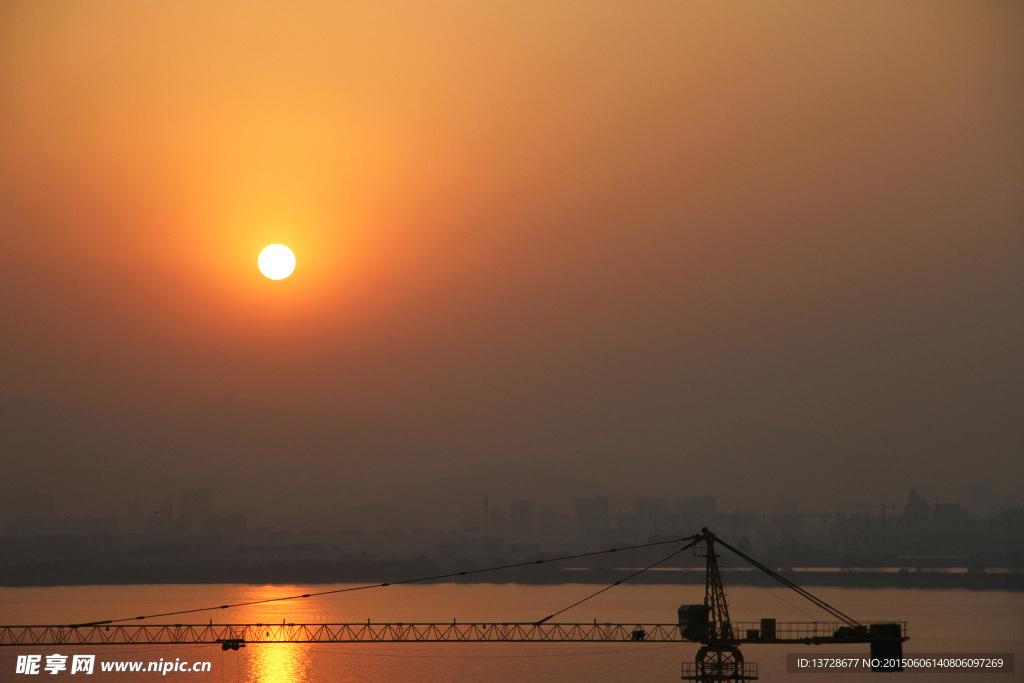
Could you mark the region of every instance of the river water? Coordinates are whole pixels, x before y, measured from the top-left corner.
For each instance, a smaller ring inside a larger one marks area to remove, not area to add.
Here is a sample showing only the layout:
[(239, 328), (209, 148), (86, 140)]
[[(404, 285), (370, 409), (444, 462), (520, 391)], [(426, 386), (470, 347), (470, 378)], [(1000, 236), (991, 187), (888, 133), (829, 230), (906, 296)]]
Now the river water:
[[(196, 683), (243, 681), (258, 683), (307, 683), (484, 681), (494, 683), (533, 681), (623, 682), (680, 680), (681, 661), (692, 661), (698, 647), (690, 644), (624, 643), (363, 643), (355, 644), (265, 644), (224, 652), (217, 645), (186, 646), (0, 647), (0, 681), (65, 680)], [(988, 591), (822, 588), (813, 593), (861, 622), (899, 620), (909, 622), (910, 641), (904, 645), (904, 654), (1014, 653), (1017, 673), (967, 674), (877, 673), (787, 674), (786, 654), (845, 653), (867, 657), (868, 646), (744, 645), (745, 660), (757, 663), (761, 681), (797, 680), (812, 683), (854, 683), (858, 681), (992, 681), (998, 683), (1024, 679), (1024, 593)], [(151, 620), (155, 623), (232, 623), (449, 622), (534, 622), (596, 591), (594, 585), (438, 584), (399, 586)], [(113, 619), (328, 590), (336, 586), (171, 585), (167, 586), (92, 586), (0, 589), (0, 624), (64, 624)], [(623, 585), (558, 616), (557, 622), (673, 623), (679, 603), (701, 603), (703, 587), (670, 585)], [(51, 655), (96, 654), (96, 661), (210, 661), (210, 671), (198, 673), (102, 673), (97, 664), (92, 675), (64, 671), (34, 675), (16, 674), (18, 654)], [(732, 621), (757, 621), (766, 616), (782, 621), (832, 621), (831, 617), (785, 588), (740, 586), (727, 591)]]

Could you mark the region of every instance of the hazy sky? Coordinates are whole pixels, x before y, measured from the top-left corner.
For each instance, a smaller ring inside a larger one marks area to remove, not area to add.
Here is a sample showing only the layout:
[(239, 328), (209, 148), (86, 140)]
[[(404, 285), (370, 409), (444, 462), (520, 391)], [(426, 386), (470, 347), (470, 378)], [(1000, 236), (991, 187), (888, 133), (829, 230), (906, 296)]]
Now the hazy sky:
[[(1000, 491), (1020, 491), (1024, 474), (1024, 12), (1017, 2), (375, 2), (13, 2), (0, 5), (0, 393), (177, 416), (229, 398), (365, 421), (419, 443), (439, 472), (474, 462), (585, 463), (590, 453), (612, 453), (723, 478), (716, 486), (747, 491), (773, 482), (744, 479), (744, 462), (764, 462), (749, 425), (795, 439), (793, 460), (780, 455), (778, 480), (799, 478), (793, 497), (816, 485), (804, 465), (813, 460), (835, 494), (868, 499), (915, 485), (933, 495), (959, 496), (966, 480), (987, 479)], [(292, 278), (273, 283), (255, 268), (259, 249), (277, 241), (293, 247), (299, 263)]]

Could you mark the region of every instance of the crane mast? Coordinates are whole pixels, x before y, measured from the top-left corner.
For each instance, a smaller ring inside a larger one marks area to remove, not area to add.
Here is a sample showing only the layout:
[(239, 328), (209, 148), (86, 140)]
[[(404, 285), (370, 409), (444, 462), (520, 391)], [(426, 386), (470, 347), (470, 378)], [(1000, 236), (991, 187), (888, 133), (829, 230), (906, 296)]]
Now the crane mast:
[(683, 620), (685, 616), (692, 615), (703, 616), (707, 621), (707, 629), (697, 627), (693, 635), (706, 635), (701, 640), (702, 646), (698, 651), (692, 668), (684, 662), (682, 679), (702, 682), (721, 681), (741, 681), (758, 679), (756, 665), (744, 662), (743, 656), (735, 642), (732, 624), (729, 615), (725, 588), (722, 582), (715, 545), (716, 537), (705, 526), (700, 536), (699, 552), (706, 556), (706, 575), (705, 596), (702, 610), (692, 609), (697, 606), (681, 606), (680, 611), (680, 627), (684, 630)]

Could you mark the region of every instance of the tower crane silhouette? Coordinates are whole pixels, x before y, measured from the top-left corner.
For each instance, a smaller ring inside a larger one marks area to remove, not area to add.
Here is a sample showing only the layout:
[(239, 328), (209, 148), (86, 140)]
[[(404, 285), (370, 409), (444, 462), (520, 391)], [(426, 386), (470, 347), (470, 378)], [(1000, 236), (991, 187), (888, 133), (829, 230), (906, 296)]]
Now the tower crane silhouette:
[[(881, 663), (872, 669), (878, 671), (900, 670), (899, 666), (885, 664), (902, 658), (902, 643), (907, 640), (905, 622), (880, 622), (864, 625), (798, 586), (793, 582), (723, 541), (705, 527), (696, 538), (700, 552), (706, 559), (705, 597), (703, 604), (683, 605), (678, 610), (681, 636), (685, 639), (702, 643), (693, 664), (684, 663), (682, 679), (705, 682), (754, 680), (758, 678), (756, 665), (744, 661), (739, 645), (745, 643), (754, 644), (782, 644), (869, 643), (871, 648), (871, 661)], [(716, 544), (725, 547), (760, 570), (828, 612), (840, 621), (830, 623), (812, 622), (778, 623), (773, 619), (762, 619), (759, 624), (734, 624), (730, 619), (725, 589), (721, 579)]]
[[(225, 650), (267, 643), (445, 642), (477, 643), (482, 642), (688, 642), (701, 644), (693, 663), (683, 662), (682, 679), (706, 683), (757, 679), (757, 665), (745, 661), (739, 646), (746, 644), (804, 645), (869, 643), (872, 661), (900, 660), (903, 642), (908, 640), (906, 622), (860, 623), (724, 541), (704, 527), (699, 534), (687, 538), (470, 571), (384, 583), (334, 589), (300, 595), (168, 612), (161, 614), (66, 625), (28, 625), (0, 626), (0, 647), (51, 647), (55, 645), (97, 645), (218, 644)], [(382, 623), (262, 624), (129, 624), (123, 623), (284, 600), (301, 599), (401, 584), (454, 579), (462, 576), (686, 541), (683, 546), (664, 559), (636, 572), (545, 618), (534, 622), (470, 622)], [(677, 623), (556, 623), (552, 618), (660, 564), (689, 548), (696, 548), (706, 559), (704, 603), (679, 606)], [(731, 621), (718, 562), (718, 546), (724, 547), (829, 613), (837, 622), (776, 622), (775, 618), (748, 623)], [(873, 670), (900, 670), (878, 667)]]

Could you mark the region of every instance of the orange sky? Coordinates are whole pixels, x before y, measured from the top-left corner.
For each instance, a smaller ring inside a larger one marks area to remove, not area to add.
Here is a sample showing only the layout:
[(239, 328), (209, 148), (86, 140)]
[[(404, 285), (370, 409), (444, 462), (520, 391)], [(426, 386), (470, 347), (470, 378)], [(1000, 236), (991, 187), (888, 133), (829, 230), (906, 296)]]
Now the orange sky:
[[(688, 3), (538, 2), (177, 3), (12, 1), (0, 7), (0, 283), (3, 287), (0, 382), (6, 395), (178, 414), (222, 397), (364, 417), (421, 435), (454, 461), (537, 458), (539, 454), (592, 448), (672, 458), (742, 419), (806, 428), (872, 453), (918, 452), (903, 478), (937, 452), (958, 473), (971, 469), (962, 451), (972, 443), (993, 456), (984, 474), (995, 479), (1020, 449), (1022, 290), (1024, 191), (1024, 12), (1013, 2)], [(257, 252), (272, 241), (288, 244), (299, 258), (294, 277), (271, 283), (256, 271)]]

